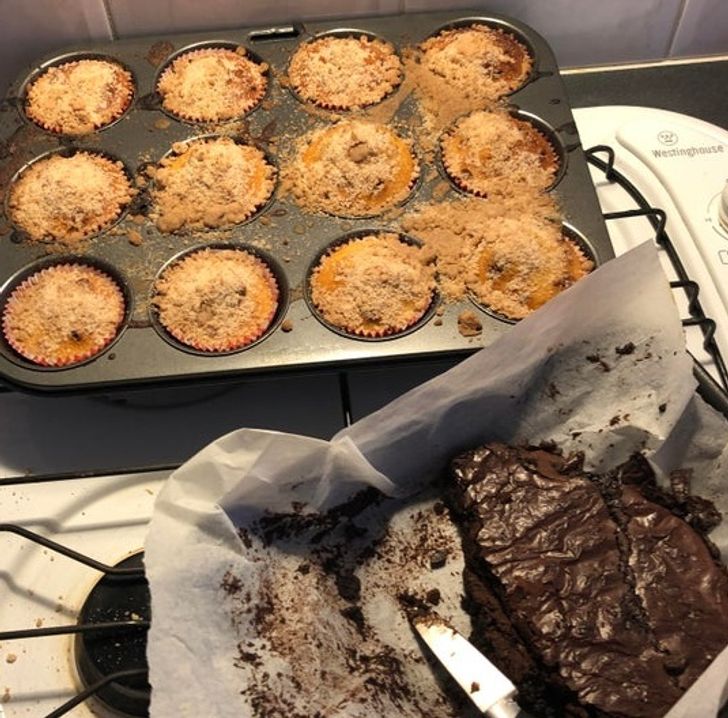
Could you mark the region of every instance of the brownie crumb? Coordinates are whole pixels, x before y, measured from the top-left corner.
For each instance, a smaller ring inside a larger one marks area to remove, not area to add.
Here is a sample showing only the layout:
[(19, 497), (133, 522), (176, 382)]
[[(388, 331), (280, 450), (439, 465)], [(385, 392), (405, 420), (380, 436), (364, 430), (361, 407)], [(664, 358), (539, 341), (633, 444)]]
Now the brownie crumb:
[(366, 626), (364, 616), (361, 607), (357, 605), (352, 605), (340, 610), (340, 614), (355, 625), (359, 633), (363, 638), (365, 635)]
[(252, 545), (252, 540), (248, 531), (243, 527), (239, 527), (237, 532), (240, 539), (246, 549), (251, 549), (253, 544)]
[(438, 550), (433, 552), (430, 556), (430, 565), (431, 569), (439, 569), (445, 566), (447, 561), (447, 553), (440, 550)]
[(338, 573), (335, 578), (335, 582), (338, 593), (342, 599), (352, 602), (359, 601), (361, 594), (361, 583), (358, 577), (354, 574), (350, 572)]
[(470, 694), (478, 692), (480, 690), (480, 686), (478, 682), (473, 681), (471, 684), (470, 690)]
[(660, 414), (661, 414), (665, 413), (667, 407), (667, 403), (662, 403), (658, 406), (658, 410)]
[(439, 605), (441, 598), (441, 594), (437, 587), (429, 590), (426, 594), (426, 602), (432, 605), (435, 606)]
[(228, 569), (223, 576), (220, 586), (228, 595), (238, 595), (242, 589), (242, 582), (240, 578), (236, 576)]
[(547, 396), (553, 400), (557, 398), (561, 393), (557, 387), (553, 382), (550, 382), (547, 387), (546, 392)]
[(611, 367), (603, 360), (599, 354), (590, 354), (585, 357), (587, 361), (591, 363), (598, 364), (605, 373), (610, 371)]
[(621, 346), (614, 347), (616, 354), (621, 356), (633, 354), (635, 350), (635, 346), (634, 343), (630, 341)]
[(437, 501), (433, 506), (433, 510), (436, 515), (441, 516), (446, 513), (447, 509), (446, 505), (441, 501)]

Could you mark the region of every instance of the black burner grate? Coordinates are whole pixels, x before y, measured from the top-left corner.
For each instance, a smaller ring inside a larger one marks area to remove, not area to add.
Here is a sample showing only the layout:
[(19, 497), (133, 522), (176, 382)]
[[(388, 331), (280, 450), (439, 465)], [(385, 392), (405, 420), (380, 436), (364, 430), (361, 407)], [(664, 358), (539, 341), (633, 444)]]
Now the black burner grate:
[[(80, 676), (86, 686), (93, 686), (111, 675), (122, 673), (123, 677), (102, 685), (96, 693), (98, 698), (122, 714), (138, 717), (148, 715), (151, 689), (146, 679), (146, 631), (129, 630), (120, 632), (83, 632), (77, 634), (75, 643), (76, 663)], [(135, 574), (105, 574), (92, 589), (81, 610), (79, 620), (81, 624), (118, 624), (125, 621), (132, 625), (136, 622), (148, 623), (150, 619), (150, 596), (148, 584), (144, 575)], [(143, 553), (139, 552), (118, 563), (115, 568), (133, 568), (143, 571)]]

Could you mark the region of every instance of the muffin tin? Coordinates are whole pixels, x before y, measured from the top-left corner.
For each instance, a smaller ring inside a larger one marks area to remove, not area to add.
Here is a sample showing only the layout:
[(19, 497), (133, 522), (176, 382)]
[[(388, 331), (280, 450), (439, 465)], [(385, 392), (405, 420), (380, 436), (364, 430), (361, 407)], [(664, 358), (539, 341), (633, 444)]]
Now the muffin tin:
[[(470, 353), (508, 331), (512, 323), (466, 300), (433, 308), (420, 323), (398, 336), (366, 341), (335, 330), (316, 318), (307, 299), (306, 279), (312, 266), (332, 242), (362, 230), (402, 231), (387, 217), (349, 218), (305, 213), (288, 197), (281, 197), (280, 180), (271, 201), (249, 221), (227, 230), (175, 235), (160, 233), (149, 218), (141, 219), (149, 209), (148, 186), (143, 188), (119, 223), (63, 253), (62, 247), (25, 240), (7, 216), (0, 218), (0, 310), (18, 279), (52, 261), (84, 261), (102, 266), (120, 280), (131, 308), (118, 338), (96, 358), (62, 369), (41, 368), (22, 359), (0, 337), (0, 379), (38, 391), (82, 391), (153, 382), (198, 381), (256, 373), (455, 356)], [(392, 43), (399, 51), (445, 29), (482, 23), (512, 32), (531, 52), (535, 64), (525, 84), (506, 98), (514, 111), (546, 128), (565, 161), (556, 186), (566, 224), (598, 266), (614, 256), (554, 56), (544, 39), (524, 24), (498, 15), (466, 15), (451, 11), (338, 21), (141, 38), (76, 47), (42, 58), (19, 77), (0, 106), (0, 190), (4, 198), (13, 176), (48, 151), (96, 150), (120, 160), (137, 178), (169, 152), (173, 143), (218, 133), (258, 145), (280, 168), (282, 152), (288, 152), (295, 139), (337, 117), (360, 116), (350, 112), (327, 112), (304, 104), (282, 83), (290, 57), (300, 43), (322, 34), (374, 36)], [(172, 341), (157, 322), (149, 301), (154, 280), (163, 267), (193, 247), (231, 243), (258, 251), (275, 269), (282, 288), (281, 305), (270, 331), (260, 340), (241, 350), (219, 355), (194, 352)], [(263, 102), (240, 119), (210, 126), (184, 122), (163, 111), (154, 86), (165, 65), (188, 49), (244, 45), (251, 58), (269, 64), (269, 83)], [(91, 135), (67, 138), (43, 130), (24, 116), (22, 100), (27, 83), (48, 67), (84, 57), (113, 58), (131, 71), (135, 84), (133, 104), (120, 119)], [(461, 197), (437, 161), (422, 166), (421, 178), (403, 208), (442, 199), (443, 186), (449, 189), (443, 200)], [(465, 310), (475, 311), (484, 327), (481, 336), (466, 338), (457, 331), (457, 316)], [(419, 121), (414, 98), (404, 96), (392, 122), (410, 128)], [(393, 109), (404, 93), (396, 91), (383, 102), (369, 107), (364, 115), (378, 120), (387, 108)], [(139, 247), (130, 242), (130, 232), (139, 232), (145, 238)]]

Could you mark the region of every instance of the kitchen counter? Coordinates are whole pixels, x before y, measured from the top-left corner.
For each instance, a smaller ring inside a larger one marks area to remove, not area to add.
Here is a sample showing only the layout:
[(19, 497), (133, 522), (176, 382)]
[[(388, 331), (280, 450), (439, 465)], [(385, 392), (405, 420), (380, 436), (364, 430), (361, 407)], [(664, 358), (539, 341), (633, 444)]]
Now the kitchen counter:
[(723, 127), (728, 127), (728, 58), (709, 61), (663, 63), (641, 66), (612, 66), (563, 71), (562, 76), (573, 108), (604, 105), (638, 105), (659, 108), (691, 115)]

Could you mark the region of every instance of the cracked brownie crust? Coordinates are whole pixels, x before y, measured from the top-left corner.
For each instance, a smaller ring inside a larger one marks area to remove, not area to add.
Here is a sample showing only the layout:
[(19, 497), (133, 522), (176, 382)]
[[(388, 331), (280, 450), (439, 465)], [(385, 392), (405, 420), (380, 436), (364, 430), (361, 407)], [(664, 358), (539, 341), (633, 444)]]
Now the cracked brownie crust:
[(593, 477), (583, 472), (580, 462), (542, 449), (520, 449), (494, 444), (464, 454), (453, 462), (454, 498), (463, 519), (468, 596), (479, 630), (472, 638), (498, 663), (512, 668), (511, 678), (524, 684), (523, 696), (552, 703), (550, 716), (567, 715), (654, 718), (664, 715), (728, 641), (728, 573), (713, 557), (706, 542), (682, 519), (643, 495), (637, 486), (623, 483), (620, 477)]

